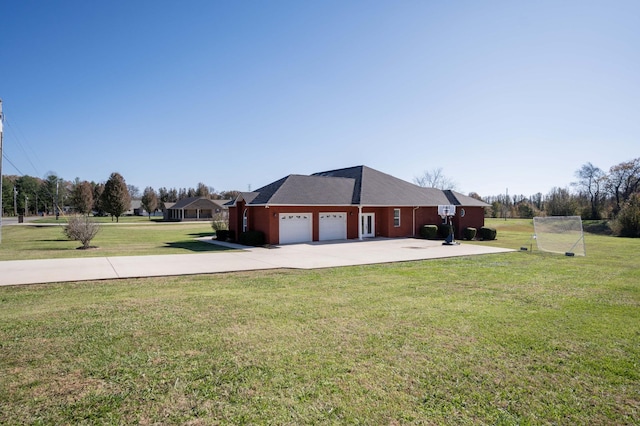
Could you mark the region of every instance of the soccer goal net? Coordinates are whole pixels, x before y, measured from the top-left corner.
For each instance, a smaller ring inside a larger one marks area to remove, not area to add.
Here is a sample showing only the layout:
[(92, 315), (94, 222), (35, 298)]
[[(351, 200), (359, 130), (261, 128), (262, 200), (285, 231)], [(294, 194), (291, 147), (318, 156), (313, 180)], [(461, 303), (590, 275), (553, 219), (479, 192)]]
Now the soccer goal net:
[(552, 216), (550, 217), (534, 217), (533, 222), (537, 248), (542, 251), (561, 253), (571, 256), (585, 256), (586, 252), (584, 238), (581, 216)]

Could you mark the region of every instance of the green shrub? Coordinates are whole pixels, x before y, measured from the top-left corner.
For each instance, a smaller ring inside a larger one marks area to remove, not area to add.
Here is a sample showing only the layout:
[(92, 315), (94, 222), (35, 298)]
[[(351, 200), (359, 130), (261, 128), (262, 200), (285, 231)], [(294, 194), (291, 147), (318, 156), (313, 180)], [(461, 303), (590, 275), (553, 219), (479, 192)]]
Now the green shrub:
[(612, 227), (616, 235), (626, 237), (640, 237), (640, 194), (633, 194), (623, 206), (612, 225)]
[(452, 225), (450, 224), (441, 224), (439, 225), (438, 226), (438, 233), (439, 237), (444, 238), (446, 239), (452, 232)]
[(225, 230), (221, 229), (220, 230), (216, 230), (216, 239), (220, 241), (227, 241), (229, 238), (230, 231), (229, 230)]
[(495, 240), (497, 236), (497, 230), (493, 228), (484, 227), (480, 227), (480, 236), (482, 240)]
[(438, 234), (438, 226), (436, 225), (423, 225), (420, 229), (420, 235), (422, 238), (429, 239), (436, 239)]
[(265, 235), (262, 231), (247, 231), (241, 233), (239, 239), (239, 243), (243, 245), (260, 247), (264, 245), (266, 240)]
[(464, 229), (463, 234), (465, 240), (473, 240), (475, 237), (477, 233), (477, 229), (472, 227), (468, 227)]

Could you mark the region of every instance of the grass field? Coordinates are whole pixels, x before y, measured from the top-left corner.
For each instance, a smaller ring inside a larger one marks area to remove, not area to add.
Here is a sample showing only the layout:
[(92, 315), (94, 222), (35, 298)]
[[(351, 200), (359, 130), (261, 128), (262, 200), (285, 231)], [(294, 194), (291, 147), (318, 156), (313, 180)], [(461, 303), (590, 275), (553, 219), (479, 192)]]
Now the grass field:
[[(0, 288), (0, 424), (448, 424), (567, 424), (640, 424), (640, 240), (588, 235), (586, 258), (525, 252), (309, 271), (269, 271), (178, 277), (40, 285)], [(498, 241), (486, 243), (519, 249), (533, 233), (529, 221), (490, 221), (498, 230)]]
[(82, 244), (77, 241), (71, 241), (62, 233), (65, 222), (62, 218), (57, 223), (53, 217), (27, 225), (2, 227), (2, 244), (0, 244), (0, 260), (11, 260), (111, 256), (149, 255), (154, 254), (174, 254), (221, 250), (226, 250), (218, 246), (193, 240), (198, 237), (212, 236), (214, 234), (209, 221), (197, 222), (173, 223), (150, 221), (146, 218), (134, 217), (132, 218), (122, 218), (118, 225), (109, 218), (95, 218), (102, 226), (96, 237), (92, 240), (91, 245), (99, 248), (90, 250), (77, 250)]

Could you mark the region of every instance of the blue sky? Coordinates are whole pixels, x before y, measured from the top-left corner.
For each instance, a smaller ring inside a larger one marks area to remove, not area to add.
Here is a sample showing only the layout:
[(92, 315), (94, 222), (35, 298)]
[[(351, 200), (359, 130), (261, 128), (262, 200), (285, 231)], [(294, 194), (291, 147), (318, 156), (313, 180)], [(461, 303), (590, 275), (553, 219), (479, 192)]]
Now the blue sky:
[(305, 174), (362, 164), (410, 181), (427, 170), (439, 168), (465, 193), (475, 191), (482, 195), (547, 193), (551, 188), (569, 186), (582, 163), (590, 162), (603, 169), (640, 156), (640, 1), (278, 1), (0, 1), (0, 92), (5, 118), (3, 174), (24, 174), (43, 177), (51, 171), (68, 180), (104, 181), (116, 170), (131, 184), (140, 187), (195, 187), (201, 181), (219, 191), (255, 189), (289, 174)]

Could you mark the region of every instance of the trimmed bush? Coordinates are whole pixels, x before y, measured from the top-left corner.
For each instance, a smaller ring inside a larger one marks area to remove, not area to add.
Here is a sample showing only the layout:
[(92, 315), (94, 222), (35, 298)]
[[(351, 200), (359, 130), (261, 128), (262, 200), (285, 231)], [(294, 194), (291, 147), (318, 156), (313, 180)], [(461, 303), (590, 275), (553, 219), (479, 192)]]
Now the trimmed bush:
[(229, 230), (225, 230), (219, 229), (221, 230), (216, 230), (216, 239), (220, 241), (227, 241), (229, 238), (230, 232)]
[(475, 237), (477, 233), (477, 229), (472, 227), (466, 227), (463, 232), (463, 236), (465, 240), (473, 240)]
[(438, 233), (439, 237), (446, 239), (452, 232), (452, 225), (450, 224), (442, 224), (438, 225)]
[(266, 240), (264, 232), (258, 231), (247, 231), (241, 233), (239, 239), (239, 243), (243, 245), (260, 247), (264, 245)]
[(497, 236), (497, 230), (493, 228), (484, 227), (480, 227), (480, 236), (482, 240), (495, 240)]
[(420, 229), (420, 235), (422, 238), (429, 239), (436, 239), (438, 234), (438, 226), (436, 225), (423, 225)]

